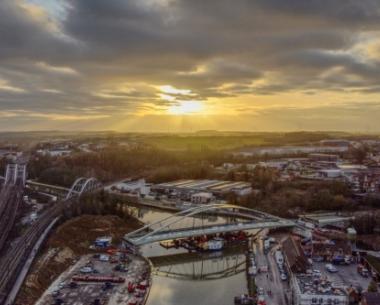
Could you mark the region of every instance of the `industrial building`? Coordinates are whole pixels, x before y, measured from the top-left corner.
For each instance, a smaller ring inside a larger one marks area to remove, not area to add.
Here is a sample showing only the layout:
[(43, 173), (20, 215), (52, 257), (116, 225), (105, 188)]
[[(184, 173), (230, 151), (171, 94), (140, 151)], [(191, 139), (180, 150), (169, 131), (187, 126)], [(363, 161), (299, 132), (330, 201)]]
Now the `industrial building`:
[(202, 193), (207, 192), (212, 194), (215, 196), (221, 196), (230, 193), (234, 193), (239, 196), (249, 195), (252, 191), (251, 183), (246, 182), (232, 181), (210, 180), (191, 180), (178, 180), (176, 181), (158, 184), (153, 186), (152, 189), (153, 190), (161, 192), (182, 194), (185, 193), (190, 195), (197, 193)]
[(130, 193), (134, 194), (135, 193), (141, 195), (147, 195), (150, 193), (151, 185), (146, 183), (145, 179), (131, 180), (133, 179), (128, 179), (121, 182), (116, 183), (116, 184), (111, 186), (110, 189), (114, 188), (119, 191), (125, 193)]
[(325, 279), (316, 279), (311, 275), (294, 275), (291, 285), (293, 289), (293, 305), (311, 305), (315, 304), (322, 305), (344, 305), (348, 304), (348, 295), (344, 289), (335, 287), (333, 285), (329, 280)]
[(199, 192), (201, 193), (196, 193), (191, 195), (191, 202), (197, 204), (207, 204), (212, 202), (215, 198), (212, 193), (206, 192)]

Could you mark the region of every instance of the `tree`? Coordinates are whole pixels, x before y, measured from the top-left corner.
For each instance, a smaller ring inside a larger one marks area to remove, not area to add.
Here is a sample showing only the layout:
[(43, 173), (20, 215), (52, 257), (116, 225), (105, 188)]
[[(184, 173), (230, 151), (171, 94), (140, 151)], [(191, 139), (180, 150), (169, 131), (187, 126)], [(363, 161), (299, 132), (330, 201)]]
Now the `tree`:
[(360, 145), (362, 146), (352, 148), (351, 153), (354, 159), (355, 159), (357, 163), (362, 164), (363, 162), (366, 158), (369, 151), (369, 150), (368, 146), (364, 145)]
[(378, 292), (378, 284), (373, 280), (372, 279), (368, 287), (368, 292)]

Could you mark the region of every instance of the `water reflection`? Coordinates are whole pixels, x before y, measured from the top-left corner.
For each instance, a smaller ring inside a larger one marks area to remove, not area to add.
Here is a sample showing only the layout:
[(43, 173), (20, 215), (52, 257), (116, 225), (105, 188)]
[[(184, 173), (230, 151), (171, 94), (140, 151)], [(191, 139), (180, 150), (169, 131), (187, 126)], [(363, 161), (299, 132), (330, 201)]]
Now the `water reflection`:
[(167, 255), (155, 256), (149, 258), (154, 266), (153, 271), (154, 275), (185, 280), (213, 280), (220, 279), (235, 275), (245, 271), (245, 266), (246, 258), (244, 254), (244, 248), (240, 247), (234, 247), (223, 251), (208, 253), (198, 253), (194, 252), (190, 253), (179, 253)]

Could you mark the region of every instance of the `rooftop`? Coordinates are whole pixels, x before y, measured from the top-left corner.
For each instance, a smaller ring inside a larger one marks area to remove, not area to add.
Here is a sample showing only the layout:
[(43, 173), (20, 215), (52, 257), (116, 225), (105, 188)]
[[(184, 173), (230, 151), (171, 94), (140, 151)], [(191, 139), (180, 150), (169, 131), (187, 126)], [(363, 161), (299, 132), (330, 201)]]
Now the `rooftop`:
[(327, 279), (323, 277), (319, 278), (319, 279), (310, 275), (297, 275), (296, 277), (299, 288), (302, 294), (317, 295), (322, 295), (341, 296), (345, 296), (346, 292), (341, 288), (333, 287), (332, 282)]
[(294, 272), (306, 272), (307, 269), (309, 265), (306, 257), (300, 245), (300, 244), (299, 240), (289, 236), (290, 237), (286, 238), (282, 244), (283, 250), (287, 259), (289, 266), (292, 270)]
[(156, 185), (159, 187), (169, 188), (188, 189), (203, 190), (218, 191), (222, 191), (232, 189), (242, 189), (246, 188), (251, 187), (250, 183), (246, 182), (233, 181), (211, 180), (178, 180), (170, 182), (164, 183)]

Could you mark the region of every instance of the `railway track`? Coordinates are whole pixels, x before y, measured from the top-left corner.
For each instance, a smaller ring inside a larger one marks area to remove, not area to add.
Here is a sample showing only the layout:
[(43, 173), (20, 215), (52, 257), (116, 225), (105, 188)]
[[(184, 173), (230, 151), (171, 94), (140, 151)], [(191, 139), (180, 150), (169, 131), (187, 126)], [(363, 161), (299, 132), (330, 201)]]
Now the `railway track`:
[(41, 216), (39, 221), (36, 222), (28, 228), (24, 235), (17, 240), (13, 247), (9, 248), (7, 252), (0, 261), (0, 304), (4, 304), (5, 299), (8, 292), (11, 288), (13, 283), (16, 278), (18, 273), (29, 255), (34, 245), (41, 235), (55, 218), (60, 215), (64, 206), (62, 202), (45, 211)]
[[(23, 267), (26, 261), (31, 253), (34, 246), (39, 238), (52, 222), (58, 217), (62, 215), (64, 209), (72, 203), (74, 199), (69, 199), (57, 203), (46, 210), (42, 213), (37, 221), (33, 223), (17, 241), (7, 251), (0, 259), (0, 305), (10, 305), (5, 303), (9, 292), (12, 288), (16, 280), (18, 274)], [(22, 200), (22, 189), (18, 189), (18, 191), (12, 191), (16, 194), (17, 192), (19, 197), (15, 196), (17, 200)], [(99, 186), (99, 188), (92, 190), (93, 193), (103, 188)], [(11, 204), (15, 197), (14, 197), (9, 199)]]
[(2, 250), (10, 232), (12, 229), (15, 221), (19, 206), (21, 205), (22, 199), (22, 191), (19, 186), (5, 185), (0, 193), (0, 251)]

